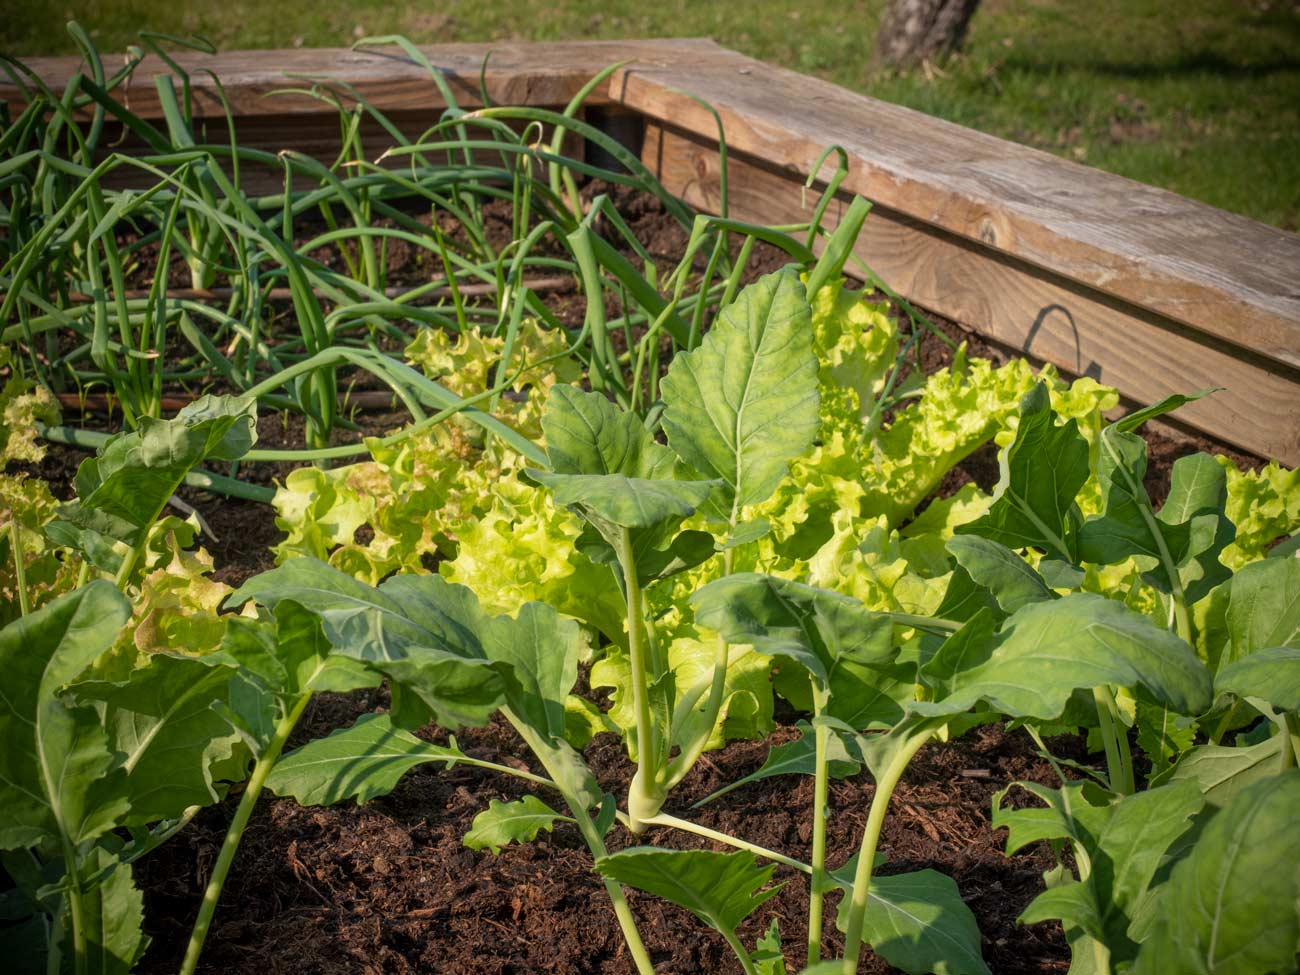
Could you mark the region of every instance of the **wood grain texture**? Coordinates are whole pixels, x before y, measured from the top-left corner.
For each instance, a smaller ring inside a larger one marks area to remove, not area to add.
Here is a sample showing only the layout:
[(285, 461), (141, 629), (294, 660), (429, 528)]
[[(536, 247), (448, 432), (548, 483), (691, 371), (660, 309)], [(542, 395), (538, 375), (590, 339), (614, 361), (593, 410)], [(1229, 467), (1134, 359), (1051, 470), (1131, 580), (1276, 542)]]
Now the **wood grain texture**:
[[(893, 288), (919, 304), (1038, 359), (1115, 386), (1133, 400), (1148, 404), (1170, 393), (1222, 386), (1222, 391), (1179, 409), (1177, 419), (1243, 448), (1294, 465), (1300, 463), (1300, 372), (1239, 348), (980, 243), (938, 229), (892, 208), (876, 205), (866, 222), (855, 252)], [(729, 158), (729, 203), (731, 217), (775, 223), (795, 223), (809, 220), (818, 194), (803, 192), (803, 177), (796, 172), (733, 152)], [(662, 126), (649, 125), (642, 157), (670, 190), (701, 210), (717, 212), (720, 202), (719, 160), (714, 142)], [(836, 224), (850, 197), (845, 193), (827, 210), (828, 229)]]
[(706, 98), (722, 117), (729, 149), (806, 175), (826, 146), (837, 143), (849, 153), (851, 169), (843, 188), (937, 228), (1057, 274), (1293, 367), (1300, 367), (1300, 237), (1160, 190), (839, 88), (834, 85), (728, 52), (700, 60), (685, 71), (631, 65), (611, 79), (611, 96), (651, 118), (713, 140), (716, 130), (714, 116), (682, 92)]
[[(308, 114), (333, 115), (333, 108), (310, 95), (290, 93), (284, 89), (310, 88), (313, 80), (345, 82), (380, 110), (440, 110), (447, 106), (426, 69), (394, 46), (386, 47), (232, 51), (209, 55), (197, 52), (177, 52), (172, 57), (191, 77), (196, 115), (220, 118), (224, 113), (210, 72), (219, 78), (236, 116)], [(489, 96), (495, 103), (509, 105), (562, 106), (603, 67), (622, 61), (670, 72), (727, 51), (708, 39), (667, 40), (432, 45), (419, 48), (426, 58), (445, 75), (458, 102), (465, 108), (481, 107), (480, 72), (486, 58), (484, 79)], [(150, 55), (136, 69), (123, 98), (131, 110), (147, 118), (162, 117), (153, 77), (171, 71), (162, 61)], [(31, 58), (23, 61), (49, 87), (59, 92), (83, 63), (78, 57)], [(19, 104), (24, 98), (8, 79), (0, 78), (0, 98)], [(105, 70), (110, 74), (125, 63), (125, 55), (104, 55)], [(597, 104), (607, 96), (603, 90), (592, 97)]]

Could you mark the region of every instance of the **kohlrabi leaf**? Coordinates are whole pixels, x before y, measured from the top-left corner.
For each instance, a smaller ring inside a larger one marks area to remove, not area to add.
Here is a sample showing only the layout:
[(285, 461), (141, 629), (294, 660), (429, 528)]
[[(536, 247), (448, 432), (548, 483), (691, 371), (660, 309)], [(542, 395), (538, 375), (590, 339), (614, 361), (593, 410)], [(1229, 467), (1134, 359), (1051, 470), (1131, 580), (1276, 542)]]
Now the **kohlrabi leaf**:
[(1090, 474), (1089, 448), (1074, 419), (1057, 426), (1047, 385), (1040, 380), (1021, 400), (1019, 424), (1013, 442), (999, 454), (1000, 476), (989, 511), (977, 520), (956, 527), (955, 533), (980, 535), (1014, 549), (1033, 547), (1068, 561), (1074, 561), (1073, 530), (1077, 514), (1075, 499)]
[(43, 841), (71, 843), (74, 847), (115, 827), (130, 808), (125, 789), (125, 777), (93, 707), (68, 705), (60, 695), (61, 690), (112, 645), (131, 612), (129, 603), (109, 582), (95, 580), (0, 629), (0, 671), (4, 676), (4, 692), (0, 697), (0, 803), (0, 849), (27, 848)]
[(647, 847), (633, 847), (596, 860), (596, 869), (602, 876), (657, 896), (686, 909), (720, 932), (731, 935), (739, 924), (779, 891), (780, 885), (768, 887), (775, 865), (757, 866), (755, 856), (750, 852), (720, 853), (700, 850), (678, 851)]
[(1300, 558), (1265, 559), (1248, 565), (1237, 572), (1228, 585), (1228, 606), (1226, 614), (1228, 641), (1219, 659), (1210, 663), (1220, 668), (1248, 657), (1259, 650), (1274, 647), (1300, 647)]
[(1217, 556), (1233, 538), (1232, 528), (1223, 513), (1226, 499), (1226, 480), (1222, 470), (1207, 454), (1183, 459), (1175, 464), (1167, 509), (1156, 516), (1143, 482), (1147, 467), (1147, 444), (1133, 430), (1147, 419), (1163, 414), (1196, 397), (1173, 396), (1106, 427), (1102, 433), (1097, 475), (1103, 498), (1102, 514), (1088, 518), (1080, 532), (1080, 554), (1084, 560), (1105, 566), (1135, 556), (1142, 556), (1155, 561), (1155, 568), (1144, 574), (1144, 579), (1165, 593), (1172, 592), (1176, 582), (1189, 603), (1197, 600), (1229, 575)]
[[(693, 804), (692, 808), (698, 808), (734, 790), (758, 781), (777, 776), (794, 774), (811, 775), (815, 774), (815, 740), (812, 727), (801, 720), (798, 724), (800, 738), (771, 747), (763, 765), (754, 772), (733, 781)], [(850, 753), (843, 738), (832, 732), (829, 736), (827, 771), (832, 779), (842, 779), (855, 774), (861, 769), (861, 760)]]
[(622, 474), (632, 478), (651, 479), (671, 479), (675, 458), (672, 451), (658, 443), (636, 413), (622, 410), (598, 392), (586, 392), (570, 386), (556, 385), (550, 390), (542, 425), (546, 440), (548, 458), (553, 472), (568, 475), (593, 475)]
[(1150, 758), (1154, 775), (1166, 767), (1179, 755), (1193, 746), (1197, 730), (1197, 723), (1195, 719), (1180, 715), (1167, 706), (1140, 701), (1136, 705), (1135, 713), (1138, 745)]
[[(1073, 928), (1103, 943), (1115, 960), (1132, 960), (1137, 948), (1129, 931), (1142, 903), (1150, 895), (1152, 882), (1173, 844), (1189, 830), (1204, 801), (1195, 785), (1187, 782), (1137, 793), (1109, 803), (1102, 794), (1095, 803), (1087, 800), (1091, 786), (1074, 782), (1058, 790), (1024, 782), (1014, 784), (1046, 802), (1046, 807), (1011, 809), (1002, 804), (1011, 787), (995, 795), (992, 826), (1008, 828), (1007, 853), (1011, 853), (1031, 842), (1042, 840), (1069, 840), (1087, 858), (1088, 876), (1083, 880), (1061, 878), (1027, 907), (1020, 919), (1025, 924), (1060, 918), (1068, 931)], [(1076, 955), (1090, 948), (1074, 945)]]
[(818, 361), (813, 353), (808, 300), (796, 270), (789, 268), (766, 276), (743, 290), (736, 301), (722, 311), (697, 349), (675, 356), (661, 387), (666, 407), (662, 422), (673, 450), (703, 477), (725, 482), (725, 497), (711, 505), (710, 516), (728, 522), (740, 508), (766, 501), (786, 474), (790, 462), (810, 449), (819, 427)]
[(579, 657), (585, 642), (575, 621), (561, 618), (552, 607), (534, 601), (523, 606), (517, 617), (503, 616), (492, 618), (486, 622), (483, 633), (483, 646), (488, 659), (503, 664), (502, 675), (505, 681), (505, 698), (513, 714), (546, 738), (558, 741), (565, 737), (565, 702), (577, 679)]
[(470, 830), (464, 835), (463, 842), (466, 847), (477, 850), (487, 849), (494, 855), (499, 854), (502, 847), (514, 843), (532, 842), (542, 830), (552, 830), (556, 820), (572, 821), (555, 811), (534, 796), (526, 795), (521, 800), (507, 803), (496, 799), (490, 800), (488, 809), (475, 816)]
[(980, 633), (972, 628), (980, 617), (968, 623), (944, 644), (921, 673), (934, 689), (936, 700), (909, 705), (918, 715), (958, 714), (984, 699), (1006, 715), (1050, 720), (1060, 716), (1075, 689), (1109, 685), (1135, 689), (1185, 715), (1201, 714), (1211, 706), (1211, 677), (1187, 643), (1116, 601), (1091, 593), (1075, 593), (1058, 600), (1027, 605), (1009, 618), (995, 638), (987, 621)]
[(1158, 919), (1151, 935), (1143, 944), (1133, 969), (1134, 975), (1162, 975), (1173, 972), (1188, 975), (1253, 975), (1294, 972), (1300, 936), (1300, 870), (1300, 830), (1295, 829), (1295, 813), (1300, 804), (1300, 772), (1293, 769), (1247, 788), (1214, 815), (1187, 856), (1174, 867), (1157, 906)]
[(61, 507), (59, 517), (46, 528), (50, 539), (83, 552), (100, 568), (116, 572), (122, 560), (122, 546), (138, 546), (186, 475), (194, 467), (206, 460), (233, 460), (245, 454), (255, 441), (256, 403), (228, 397), (205, 396), (181, 410), (176, 417), (167, 421), (144, 417), (138, 430), (113, 436), (96, 457), (83, 461), (75, 478), (76, 500)]
[[(911, 975), (938, 973), (945, 975), (990, 975), (982, 958), (980, 933), (974, 917), (952, 878), (933, 870), (923, 870), (909, 873), (871, 877), (862, 935), (872, 949), (891, 965)], [(845, 891), (837, 917), (837, 927), (845, 931), (857, 859), (855, 855), (847, 864), (831, 873), (834, 883)]]
[(737, 573), (707, 584), (691, 597), (697, 624), (719, 632), (728, 642), (752, 644), (757, 652), (772, 656), (786, 656), (806, 669), (823, 689), (830, 686), (832, 672), (840, 660), (886, 664), (893, 656), (892, 622), (888, 616), (870, 611), (861, 602), (838, 593), (771, 576), (754, 573)]
[(103, 720), (112, 748), (122, 755), (131, 810), (125, 822), (141, 824), (178, 816), (189, 806), (206, 806), (221, 798), (213, 780), (213, 766), (231, 757), (239, 737), (213, 705), (217, 701), (227, 701), (234, 667), (205, 659), (170, 653), (149, 653), (146, 663), (121, 681), (85, 681), (72, 685), (72, 695), (77, 702), (101, 701), (105, 710)]
[(340, 656), (352, 657), (389, 676), (397, 685), (394, 695), (394, 717), (402, 726), (417, 727), (433, 716), (446, 727), (485, 723), (503, 701), (504, 683), (498, 667), (487, 656), (481, 637), (488, 620), (470, 591), (433, 575), (396, 575), (375, 589), (325, 564), (311, 559), (296, 559), (247, 581), (230, 599), (237, 605), (251, 598), (273, 608), (285, 599), (296, 602), (319, 617), (325, 635)]
[(458, 748), (434, 745), (394, 726), (388, 714), (367, 714), (350, 727), (336, 730), (326, 737), (314, 740), (280, 758), (267, 780), (267, 786), (274, 794), (291, 796), (301, 805), (330, 805), (350, 799), (362, 805), (377, 796), (389, 794), (408, 771), (421, 765), (440, 762), (450, 765), (466, 757)]
[(652, 529), (667, 525), (675, 525), (691, 515), (703, 504), (715, 487), (712, 481), (685, 481), (631, 478), (621, 474), (599, 475), (566, 475), (530, 469), (528, 474), (553, 492), (556, 503), (576, 509), (594, 524), (609, 541), (610, 528)]
[(1244, 789), (1276, 773), (1281, 752), (1281, 738), (1276, 735), (1254, 745), (1233, 747), (1210, 744), (1197, 746), (1180, 756), (1176, 764), (1152, 778), (1152, 786), (1182, 782), (1192, 782), (1198, 787), (1208, 804), (1217, 807), (1225, 805)]
[(1230, 694), (1240, 698), (1259, 698), (1282, 712), (1300, 712), (1300, 647), (1272, 647), (1259, 650), (1220, 669), (1215, 678), (1216, 694)]
[(1004, 613), (1009, 614), (1028, 604), (1052, 599), (1056, 597), (1035, 569), (1015, 552), (998, 542), (976, 535), (955, 535), (946, 543), (946, 548), (977, 585), (989, 591)]
[[(114, 862), (117, 858), (101, 846), (96, 846), (86, 858), (84, 864), (87, 873), (93, 873), (112, 866), (104, 880), (83, 895), (81, 924), (86, 940), (87, 972), (91, 975), (131, 975), (149, 943), (142, 929), (144, 918), (144, 897), (134, 882), (132, 866), (128, 863)], [(65, 938), (64, 952), (73, 951), (72, 939)]]
[[(694, 530), (685, 530), (674, 534), (670, 532), (640, 531), (632, 533), (632, 554), (639, 582), (643, 586), (694, 567), (716, 554), (716, 546), (713, 536), (706, 532)], [(615, 550), (595, 526), (588, 523), (573, 546), (594, 563), (609, 566), (615, 571), (620, 571)]]
[(757, 975), (787, 975), (781, 943), (779, 920), (774, 917), (764, 935), (757, 941), (756, 948), (752, 956)]

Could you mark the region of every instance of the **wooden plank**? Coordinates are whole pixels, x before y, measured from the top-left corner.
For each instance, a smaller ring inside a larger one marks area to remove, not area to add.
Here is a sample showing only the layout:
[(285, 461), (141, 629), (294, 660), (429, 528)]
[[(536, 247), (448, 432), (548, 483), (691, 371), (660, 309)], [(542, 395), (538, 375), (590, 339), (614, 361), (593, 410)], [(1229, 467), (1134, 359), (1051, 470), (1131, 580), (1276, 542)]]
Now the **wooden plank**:
[[(989, 246), (933, 227), (893, 208), (877, 205), (865, 224), (855, 252), (893, 288), (919, 304), (1035, 358), (1115, 386), (1132, 399), (1148, 404), (1170, 393), (1222, 386), (1222, 391), (1179, 409), (1178, 419), (1246, 449), (1293, 465), (1300, 464), (1300, 372), (1181, 325)], [(717, 212), (720, 202), (720, 166), (715, 142), (653, 123), (647, 129), (642, 158), (670, 190), (701, 210)], [(802, 175), (734, 152), (729, 155), (729, 204), (732, 217), (775, 223), (807, 222), (818, 196), (809, 192), (805, 206)], [(850, 196), (842, 193), (828, 210), (827, 226), (835, 226)]]
[(729, 52), (697, 61), (685, 70), (632, 65), (611, 79), (611, 95), (644, 115), (712, 140), (717, 132), (714, 117), (683, 91), (706, 98), (722, 117), (729, 149), (806, 174), (827, 145), (838, 144), (848, 152), (852, 168), (843, 187), (935, 228), (988, 246), (988, 252), (1008, 255), (1290, 366), (1300, 366), (1300, 237), (1163, 191), (839, 88), (831, 84)]
[[(198, 52), (175, 52), (174, 59), (190, 75), (196, 115), (220, 118), (224, 113), (210, 72), (219, 78), (234, 113), (241, 117), (264, 115), (334, 115), (334, 108), (306, 94), (282, 93), (285, 88), (311, 88), (311, 79), (344, 81), (381, 111), (412, 110), (427, 112), (447, 107), (426, 69), (394, 46), (356, 49), (339, 48), (233, 51), (209, 55)], [(485, 85), (493, 102), (508, 105), (563, 106), (601, 69), (620, 60), (670, 71), (726, 51), (709, 39), (433, 45), (419, 48), (426, 58), (445, 74), (458, 103), (465, 108), (481, 107), (480, 72), (486, 58)], [(128, 86), (118, 93), (132, 111), (149, 119), (162, 117), (153, 76), (172, 73), (162, 61), (150, 55), (136, 69)], [(77, 57), (31, 58), (23, 61), (50, 88), (60, 92), (82, 63)], [(0, 79), (0, 98), (20, 105), (23, 97), (8, 79)], [(125, 63), (125, 55), (105, 56), (105, 70), (110, 74)], [(593, 93), (593, 104), (605, 100), (605, 91)]]

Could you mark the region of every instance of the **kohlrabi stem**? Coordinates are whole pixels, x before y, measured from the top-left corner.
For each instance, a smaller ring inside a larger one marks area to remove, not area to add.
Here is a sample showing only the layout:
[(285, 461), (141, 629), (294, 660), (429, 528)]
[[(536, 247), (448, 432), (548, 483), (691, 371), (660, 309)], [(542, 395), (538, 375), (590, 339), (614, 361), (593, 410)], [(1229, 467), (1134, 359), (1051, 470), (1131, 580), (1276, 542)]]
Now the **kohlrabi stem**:
[[(823, 926), (823, 903), (825, 888), (825, 866), (829, 776), (828, 771), (828, 750), (830, 730), (824, 723), (816, 722), (814, 726), (815, 760), (811, 863), (812, 873), (810, 883), (807, 950), (807, 966), (811, 967), (820, 961)], [(823, 695), (813, 687), (815, 718), (821, 717)]]
[(856, 975), (863, 939), (863, 930), (874, 860), (888, 806), (894, 790), (911, 760), (936, 732), (932, 730), (917, 735), (905, 744), (893, 758), (877, 781), (861, 845), (854, 879), (846, 928), (846, 941), (842, 969), (843, 975)]
[(1278, 721), (1279, 733), (1282, 737), (1280, 744), (1279, 771), (1284, 772), (1300, 763), (1300, 721), (1294, 713), (1287, 713)]
[[(665, 786), (670, 789), (682, 780), (691, 770), (707, 745), (717, 721), (723, 701), (729, 664), (730, 648), (726, 640), (718, 635), (710, 689), (703, 713), (705, 719), (700, 723), (701, 731), (699, 737), (687, 745), (669, 767)], [(734, 550), (729, 548), (723, 552), (724, 577), (732, 573)], [(733, 510), (732, 523), (733, 529), (737, 514)]]
[[(520, 719), (508, 708), (503, 708), (502, 712), (531, 750), (551, 779), (545, 781), (560, 792), (593, 856), (598, 859), (607, 855), (607, 849), (581, 798), (559, 784), (567, 779), (560, 769), (554, 768), (548, 758), (554, 754), (554, 749), (547, 744), (540, 734)], [(655, 975), (654, 966), (639, 934), (635, 919), (620, 885), (607, 877), (604, 884), (626, 943), (635, 963), (639, 975)]]
[(280, 721), (270, 742), (258, 758), (225, 837), (202, 901), (180, 970), (180, 975), (192, 975), (195, 971), (228, 874), (244, 832), (265, 783), (275, 765), (284, 746), (312, 696), (304, 693)]
[(622, 570), (626, 597), (628, 642), (637, 739), (637, 769), (629, 788), (628, 800), (629, 828), (635, 835), (644, 831), (644, 820), (658, 812), (662, 804), (662, 785), (658, 776), (658, 745), (652, 720), (647, 684), (648, 662), (645, 641), (645, 617), (642, 593), (635, 566), (630, 529), (622, 528), (616, 553)]
[(1093, 691), (1099, 720), (1099, 728), (1106, 754), (1109, 782), (1111, 790), (1122, 795), (1130, 795), (1136, 790), (1131, 755), (1113, 694), (1108, 686), (1096, 686)]
[(670, 827), (704, 837), (738, 849), (749, 851), (761, 857), (790, 867), (806, 874), (812, 874), (812, 867), (798, 860), (761, 846), (666, 813), (661, 812), (643, 821), (648, 825)]
[(1234, 699), (1232, 703), (1225, 712), (1220, 722), (1213, 733), (1210, 738), (1211, 743), (1217, 745), (1229, 730), (1239, 708), (1240, 700)]
[(73, 970), (76, 975), (87, 975), (88, 959), (84, 904), (82, 898), (82, 882), (75, 848), (65, 831), (61, 830), (62, 845), (65, 862), (67, 891), (66, 896), (70, 920), (73, 950)]
[(742, 943), (733, 931), (718, 928), (720, 932), (739, 960), (745, 975), (759, 975), (752, 959)]
[(11, 513), (10, 530), (11, 553), (13, 557), (15, 569), (15, 582), (19, 606), (20, 616), (27, 616), (30, 612), (30, 601), (25, 579), (25, 557), (21, 540), (20, 527), (15, 513)]

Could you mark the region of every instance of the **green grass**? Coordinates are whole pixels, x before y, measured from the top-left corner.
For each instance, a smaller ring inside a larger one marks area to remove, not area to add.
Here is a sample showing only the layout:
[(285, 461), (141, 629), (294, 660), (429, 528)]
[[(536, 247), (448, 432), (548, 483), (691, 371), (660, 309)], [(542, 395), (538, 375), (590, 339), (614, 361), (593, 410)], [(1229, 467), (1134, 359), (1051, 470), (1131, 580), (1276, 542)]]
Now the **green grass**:
[[(295, 5), (244, 0), (198, 5), (162, 0), (70, 0), (0, 16), (0, 49), (20, 55), (71, 53), (74, 49), (62, 25), (71, 16), (87, 27), (103, 50), (121, 50), (141, 27), (173, 33), (201, 33), (223, 48), (345, 45), (361, 34), (401, 32), (419, 42), (487, 41), (706, 35), (741, 51), (960, 123), (1047, 150), (1294, 230), (1300, 229), (1300, 4), (1293, 0), (1019, 0), (985, 0), (975, 19), (966, 52), (936, 73), (872, 79), (867, 68), (881, 2), (758, 0), (743, 5), (684, 0), (603, 0), (598, 4), (556, 0), (538, 7), (481, 0), (429, 0), (421, 11), (383, 0), (321, 0)], [(24, 0), (0, 0), (1, 7)]]

